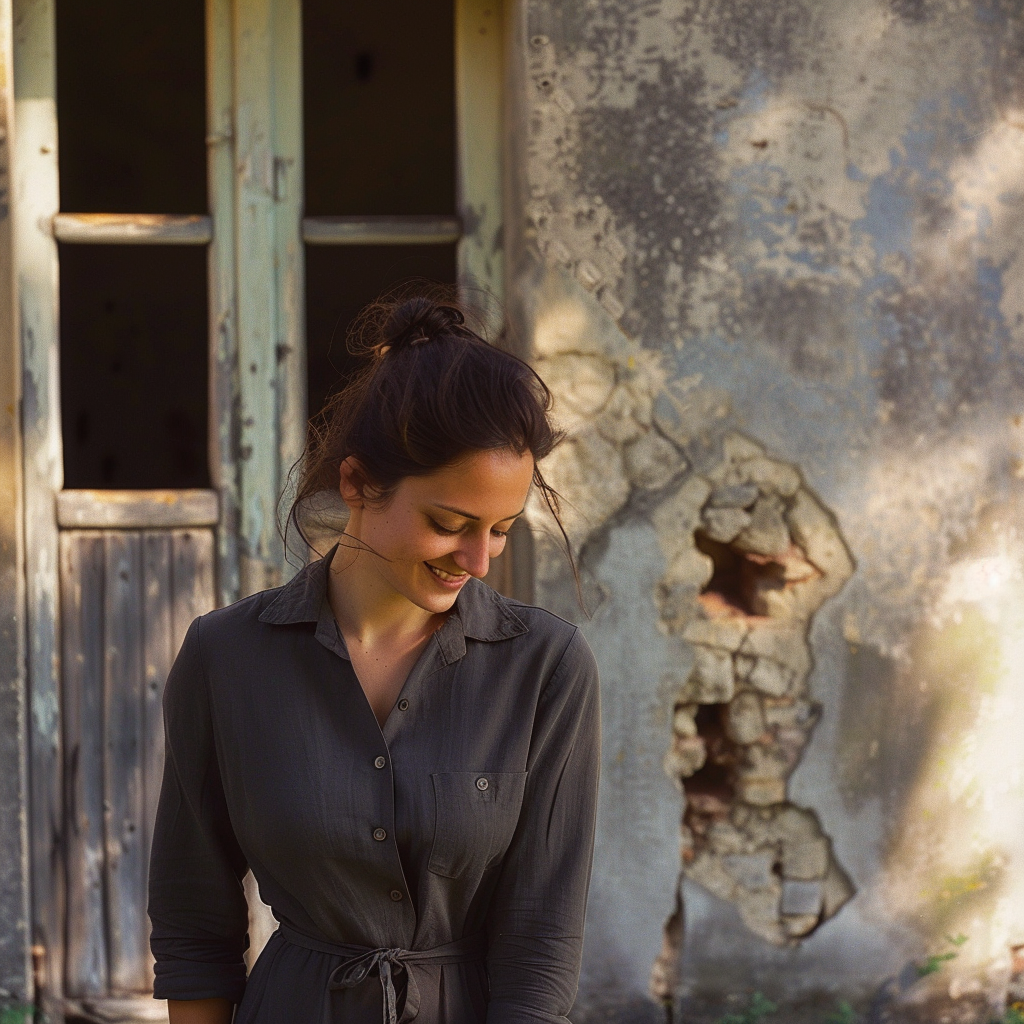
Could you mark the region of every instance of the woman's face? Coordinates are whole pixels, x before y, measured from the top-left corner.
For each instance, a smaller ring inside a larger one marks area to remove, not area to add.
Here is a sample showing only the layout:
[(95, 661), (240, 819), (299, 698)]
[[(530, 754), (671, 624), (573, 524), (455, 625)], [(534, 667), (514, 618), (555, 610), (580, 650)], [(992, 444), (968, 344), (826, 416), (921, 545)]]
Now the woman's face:
[(352, 511), (346, 532), (366, 544), (375, 554), (360, 554), (387, 585), (417, 606), (433, 613), (447, 612), (470, 577), (485, 577), (491, 559), (500, 554), (506, 544), (506, 533), (523, 510), (534, 472), (533, 456), (504, 450), (478, 452), (428, 475), (403, 478), (384, 508), (362, 502), (357, 466), (347, 459), (342, 466), (341, 494)]

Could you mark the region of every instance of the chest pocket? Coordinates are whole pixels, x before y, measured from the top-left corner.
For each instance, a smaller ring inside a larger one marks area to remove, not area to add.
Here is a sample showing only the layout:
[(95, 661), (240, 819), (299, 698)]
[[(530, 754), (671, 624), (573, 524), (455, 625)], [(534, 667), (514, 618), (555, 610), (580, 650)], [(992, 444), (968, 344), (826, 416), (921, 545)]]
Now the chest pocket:
[(434, 839), (428, 867), (431, 872), (454, 879), (474, 869), (482, 872), (489, 862), (502, 855), (508, 846), (517, 827), (528, 772), (478, 772), (433, 773), (432, 777), (436, 810)]

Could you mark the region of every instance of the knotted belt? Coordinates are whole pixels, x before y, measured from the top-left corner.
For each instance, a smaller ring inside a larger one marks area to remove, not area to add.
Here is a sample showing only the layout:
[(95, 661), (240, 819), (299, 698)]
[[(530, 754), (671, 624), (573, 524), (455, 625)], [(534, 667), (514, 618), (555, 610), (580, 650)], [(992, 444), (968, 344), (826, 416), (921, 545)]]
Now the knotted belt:
[[(397, 948), (373, 948), (352, 944), (331, 943), (312, 938), (282, 924), (278, 930), (286, 940), (301, 947), (342, 957), (342, 963), (329, 975), (328, 992), (356, 987), (364, 981), (373, 969), (377, 968), (383, 992), (383, 1024), (399, 1024), (397, 1009), (397, 995), (393, 978), (395, 969), (405, 970), (407, 978), (405, 1005), (400, 1024), (406, 1024), (417, 1016), (420, 1008), (420, 993), (412, 966), (436, 966), (484, 961), (485, 941), (481, 932), (426, 950), (408, 950)], [(331, 1023), (330, 997), (325, 1002), (324, 1024)]]

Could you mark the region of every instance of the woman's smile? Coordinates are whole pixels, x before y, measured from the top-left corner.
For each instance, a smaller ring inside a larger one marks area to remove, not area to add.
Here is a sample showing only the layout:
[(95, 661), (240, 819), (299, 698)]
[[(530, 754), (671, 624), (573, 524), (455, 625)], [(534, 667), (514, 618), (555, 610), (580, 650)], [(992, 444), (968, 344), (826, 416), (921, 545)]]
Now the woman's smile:
[(429, 570), (430, 570), (437, 582), (447, 589), (452, 590), (458, 590), (467, 582), (470, 577), (470, 573), (464, 572), (456, 575), (443, 570), (438, 567), (433, 565), (428, 562), (423, 562)]

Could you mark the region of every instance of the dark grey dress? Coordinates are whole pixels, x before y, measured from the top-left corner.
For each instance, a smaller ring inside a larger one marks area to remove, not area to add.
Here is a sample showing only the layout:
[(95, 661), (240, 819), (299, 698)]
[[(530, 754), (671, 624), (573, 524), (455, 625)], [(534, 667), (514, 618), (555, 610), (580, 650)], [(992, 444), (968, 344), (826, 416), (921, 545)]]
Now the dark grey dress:
[[(287, 584), (194, 621), (168, 679), (165, 700), (167, 756), (151, 861), (150, 902), (157, 999), (223, 997), (240, 1004), (235, 1024), (375, 1024), (383, 1019), (424, 1024), (551, 1024), (564, 1021), (576, 994), (593, 840), (599, 758), (598, 678), (593, 656), (577, 628), (540, 609), (507, 600), (476, 579), (465, 585), (449, 617), (421, 655), (382, 731), (355, 676), (326, 597), (330, 553)], [(240, 881), (249, 867), (281, 924), (246, 981), (247, 910)]]

